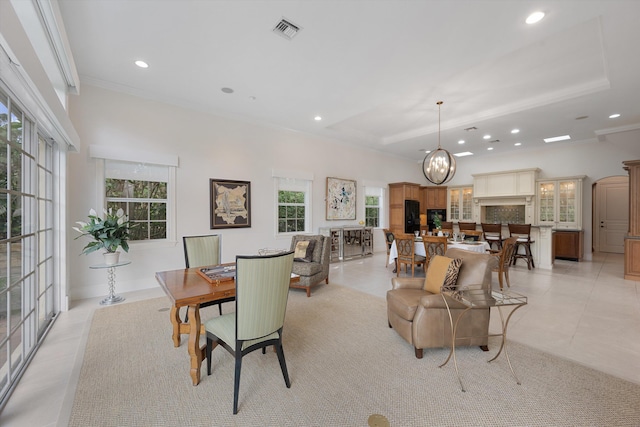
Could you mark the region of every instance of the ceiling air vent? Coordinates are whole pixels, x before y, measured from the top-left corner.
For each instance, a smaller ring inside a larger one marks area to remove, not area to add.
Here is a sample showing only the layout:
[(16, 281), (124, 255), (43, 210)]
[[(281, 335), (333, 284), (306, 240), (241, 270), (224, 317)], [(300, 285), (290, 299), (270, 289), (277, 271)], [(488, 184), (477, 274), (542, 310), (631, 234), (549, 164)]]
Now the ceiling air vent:
[(302, 28), (298, 26), (285, 19), (283, 19), (274, 27), (273, 32), (289, 40), (291, 40)]

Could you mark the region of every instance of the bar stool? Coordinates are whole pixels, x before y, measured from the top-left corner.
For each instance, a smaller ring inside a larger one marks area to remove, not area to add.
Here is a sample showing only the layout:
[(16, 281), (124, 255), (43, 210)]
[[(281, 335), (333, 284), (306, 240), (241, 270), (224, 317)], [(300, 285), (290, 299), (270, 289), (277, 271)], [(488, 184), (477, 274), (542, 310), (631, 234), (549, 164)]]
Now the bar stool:
[(481, 223), (483, 234), (483, 238), (489, 245), (492, 250), (494, 243), (497, 247), (497, 251), (502, 251), (502, 242), (503, 240), (501, 234), (502, 228), (502, 224), (497, 224)]
[[(527, 263), (528, 269), (535, 268), (535, 266), (531, 250), (531, 244), (535, 242), (530, 237), (531, 224), (508, 224), (510, 235), (517, 237), (516, 245), (513, 256), (513, 264), (514, 266), (518, 258), (524, 259)], [(524, 249), (524, 254), (518, 252), (521, 245)]]

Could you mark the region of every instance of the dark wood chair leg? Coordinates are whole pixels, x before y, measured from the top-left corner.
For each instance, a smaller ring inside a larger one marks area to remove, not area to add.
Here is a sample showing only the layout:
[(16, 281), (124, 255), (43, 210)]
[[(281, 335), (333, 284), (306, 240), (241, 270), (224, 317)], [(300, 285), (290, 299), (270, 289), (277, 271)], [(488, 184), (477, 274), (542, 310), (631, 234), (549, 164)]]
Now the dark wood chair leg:
[(483, 346), (479, 346), (482, 350), (483, 351), (489, 351), (488, 346), (486, 345), (481, 345)]
[(240, 377), (242, 361), (242, 356), (240, 351), (240, 354), (236, 354), (235, 367), (234, 390), (234, 394), (233, 415), (237, 414), (238, 410), (238, 401), (239, 393)]
[(415, 354), (416, 358), (421, 359), (423, 358), (423, 349), (421, 349), (415, 348)]
[(283, 375), (287, 389), (288, 388), (292, 387), (291, 386), (285, 359), (282, 345), (280, 342), (279, 344), (275, 346), (279, 362)]

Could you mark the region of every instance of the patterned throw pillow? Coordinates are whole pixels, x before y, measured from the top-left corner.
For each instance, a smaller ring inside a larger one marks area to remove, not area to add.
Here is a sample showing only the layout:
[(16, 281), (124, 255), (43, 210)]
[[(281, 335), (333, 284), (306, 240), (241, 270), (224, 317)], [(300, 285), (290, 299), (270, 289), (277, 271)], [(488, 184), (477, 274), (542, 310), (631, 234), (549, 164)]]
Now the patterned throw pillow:
[(312, 240), (310, 241), (298, 241), (296, 244), (294, 254), (294, 261), (311, 262), (312, 260), (313, 252), (315, 248), (316, 240)]
[(462, 259), (455, 259), (443, 256), (437, 255), (430, 259), (431, 260), (428, 267), (425, 282), (424, 289), (429, 292), (435, 294), (439, 294), (443, 286), (449, 287), (453, 289), (455, 286), (462, 261)]

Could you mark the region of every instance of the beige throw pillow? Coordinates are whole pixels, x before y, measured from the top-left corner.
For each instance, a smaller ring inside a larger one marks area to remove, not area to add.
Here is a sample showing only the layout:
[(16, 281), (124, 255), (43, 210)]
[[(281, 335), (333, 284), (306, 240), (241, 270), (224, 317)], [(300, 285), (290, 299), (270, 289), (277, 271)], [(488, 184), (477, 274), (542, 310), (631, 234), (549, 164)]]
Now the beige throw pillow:
[(453, 259), (445, 256), (435, 255), (431, 260), (428, 267), (424, 287), (425, 290), (434, 294), (439, 294), (443, 286), (454, 288), (462, 261), (462, 259)]
[(312, 261), (313, 253), (315, 246), (316, 240), (309, 241), (297, 241), (294, 252), (294, 261), (310, 262)]

